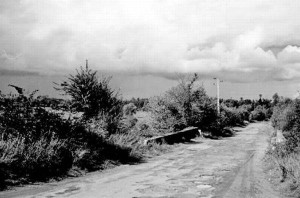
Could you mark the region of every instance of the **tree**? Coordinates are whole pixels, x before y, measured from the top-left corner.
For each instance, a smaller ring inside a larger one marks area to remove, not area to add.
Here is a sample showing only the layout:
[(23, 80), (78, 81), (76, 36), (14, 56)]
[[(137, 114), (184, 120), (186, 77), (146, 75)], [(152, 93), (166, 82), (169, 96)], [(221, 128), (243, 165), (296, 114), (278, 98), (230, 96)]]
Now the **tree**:
[(277, 94), (279, 93), (275, 93), (272, 97), (273, 101), (273, 106), (275, 106), (279, 103), (280, 99), (279, 95)]
[(262, 94), (259, 94), (259, 99), (258, 102), (260, 106), (262, 103)]
[(179, 83), (176, 87), (171, 88), (167, 93), (168, 98), (172, 101), (177, 104), (178, 107), (182, 117), (185, 121), (187, 125), (191, 125), (192, 123), (192, 119), (191, 121), (192, 115), (192, 104), (194, 97), (194, 90), (193, 90), (195, 83), (198, 79), (198, 75), (195, 73), (192, 77), (184, 78), (185, 77), (180, 78)]
[(118, 116), (121, 111), (121, 102), (118, 98), (118, 93), (117, 93), (109, 87), (109, 82), (112, 77), (104, 77), (101, 79), (97, 79), (97, 72), (92, 70), (88, 68), (87, 64), (85, 68), (81, 67), (79, 70), (76, 70), (76, 75), (69, 75), (66, 81), (65, 81), (60, 84), (54, 83), (58, 86), (53, 88), (57, 90), (62, 92), (66, 95), (70, 95), (72, 99), (72, 106), (78, 111), (84, 111), (84, 118), (88, 119), (97, 116), (101, 114), (109, 116)]
[(211, 128), (216, 126), (217, 113), (216, 108), (216, 104), (213, 98), (208, 97), (205, 90), (202, 86), (196, 86), (196, 82), (198, 78), (197, 74), (192, 75), (187, 78), (181, 78), (178, 85), (172, 88), (160, 97), (151, 98), (149, 102), (149, 109), (153, 115), (155, 122), (154, 128), (159, 130), (177, 131), (189, 126), (193, 126), (198, 127), (202, 130), (209, 131)]

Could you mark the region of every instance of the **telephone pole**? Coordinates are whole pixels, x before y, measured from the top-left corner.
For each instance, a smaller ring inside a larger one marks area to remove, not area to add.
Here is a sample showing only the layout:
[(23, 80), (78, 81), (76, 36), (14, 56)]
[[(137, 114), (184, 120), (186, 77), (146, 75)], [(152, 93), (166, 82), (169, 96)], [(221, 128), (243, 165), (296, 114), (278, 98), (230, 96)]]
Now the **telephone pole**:
[(219, 80), (221, 79), (217, 78), (213, 78), (216, 80), (217, 92), (217, 112), (219, 116), (220, 114), (220, 87), (219, 86), (220, 82), (224, 82)]

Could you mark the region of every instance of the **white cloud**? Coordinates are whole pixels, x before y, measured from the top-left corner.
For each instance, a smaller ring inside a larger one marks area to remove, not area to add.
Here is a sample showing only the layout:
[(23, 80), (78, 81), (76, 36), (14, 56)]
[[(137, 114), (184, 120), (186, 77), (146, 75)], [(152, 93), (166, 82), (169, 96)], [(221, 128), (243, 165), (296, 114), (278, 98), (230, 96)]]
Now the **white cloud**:
[(285, 63), (289, 64), (290, 63), (300, 63), (300, 48), (296, 46), (294, 46), (288, 45), (288, 46), (284, 48), (281, 52), (278, 53), (278, 60), (284, 64)]
[[(190, 0), (186, 1), (172, 0), (148, 0), (144, 1), (136, 0), (104, 0), (100, 1), (58, 0), (41, 1), (37, 2), (33, 0), (21, 0), (17, 1), (0, 1), (0, 50), (16, 58), (12, 60), (3, 57), (3, 53), (0, 58), (0, 69), (7, 69), (35, 71), (43, 73), (54, 73), (73, 69), (82, 63), (87, 57), (95, 69), (133, 72), (138, 73), (163, 73), (167, 75), (174, 73), (200, 72), (204, 75), (213, 75), (217, 73), (225, 75), (230, 79), (243, 81), (247, 75), (264, 74), (266, 80), (286, 80), (300, 77), (300, 69), (297, 65), (300, 61), (299, 32), (300, 3), (292, 0), (284, 1), (274, 0), (230, 1), (206, 1)], [(243, 74), (240, 79), (229, 74)]]

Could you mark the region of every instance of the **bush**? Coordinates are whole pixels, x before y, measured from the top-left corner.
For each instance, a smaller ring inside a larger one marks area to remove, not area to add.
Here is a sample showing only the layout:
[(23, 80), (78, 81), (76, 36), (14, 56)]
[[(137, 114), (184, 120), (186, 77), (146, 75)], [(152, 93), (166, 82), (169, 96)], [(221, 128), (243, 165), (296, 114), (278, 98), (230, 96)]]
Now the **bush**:
[(66, 135), (70, 129), (71, 124), (69, 120), (63, 120), (58, 114), (51, 113), (40, 107), (36, 107), (32, 105), (32, 99), (28, 98), (28, 99), (23, 96), (19, 96), (15, 98), (11, 98), (9, 102), (0, 116), (0, 121), (2, 128), (2, 136), (6, 137), (9, 136), (17, 137), (18, 136), (26, 137), (26, 143), (34, 142), (40, 139), (41, 137), (51, 139), (53, 134), (57, 137), (62, 138), (66, 137)]
[(160, 97), (156, 97), (150, 98), (149, 103), (147, 108), (149, 109), (154, 120), (152, 124), (153, 125), (153, 129), (159, 132), (160, 133), (167, 133), (179, 130), (185, 127), (186, 126), (185, 121), (182, 117), (177, 108), (173, 104), (168, 101), (166, 97)]
[(0, 150), (2, 154), (0, 158), (0, 172), (4, 173), (4, 179), (16, 179), (16, 177), (22, 177), (28, 179), (29, 181), (42, 180), (46, 180), (51, 177), (56, 176), (60, 176), (64, 174), (72, 167), (73, 159), (72, 153), (70, 151), (64, 141), (53, 138), (49, 141), (48, 139), (42, 138), (35, 142), (31, 144), (26, 144), (26, 138), (14, 138), (7, 140), (0, 140)]
[(270, 149), (267, 154), (268, 159), (272, 165), (272, 170), (281, 176), (281, 182), (286, 185), (283, 188), (287, 191), (293, 196), (298, 197), (300, 196), (300, 171), (299, 173), (300, 165), (300, 132), (300, 100), (297, 99), (293, 101), (284, 99), (286, 100), (276, 100), (276, 106), (273, 107), (273, 114), (271, 118), (272, 124), (275, 128), (283, 131), (283, 134), (286, 139), (284, 143), (273, 145), (273, 149)]
[(119, 131), (125, 132), (129, 131), (131, 129), (135, 126), (138, 121), (135, 117), (131, 115), (132, 116), (124, 116), (122, 120), (121, 119), (120, 128), (121, 130)]
[(104, 167), (106, 161), (113, 161), (113, 163), (125, 163), (140, 160), (131, 154), (132, 147), (122, 147), (104, 139), (108, 137), (108, 124), (115, 122), (111, 113), (109, 116), (101, 115), (97, 118), (86, 121), (81, 119), (77, 120), (63, 119), (61, 115), (55, 114), (47, 111), (36, 102), (33, 95), (25, 96), (23, 94), (15, 97), (8, 97), (4, 96), (6, 103), (0, 115), (0, 186), (5, 187), (9, 181), (20, 181), (24, 182), (35, 181), (44, 181), (52, 177), (62, 176), (68, 172), (71, 168), (76, 166), (84, 170), (95, 170)]
[(296, 101), (286, 103), (284, 102), (278, 103), (278, 105), (274, 107), (274, 112), (271, 118), (272, 124), (275, 127), (283, 131), (283, 134), (287, 141), (286, 140), (287, 149), (290, 153), (299, 150), (300, 146), (300, 132), (299, 134), (300, 128), (300, 100), (294, 100)]
[(242, 125), (244, 120), (243, 121), (243, 116), (247, 113), (243, 111), (245, 110), (233, 108), (229, 108), (225, 106), (222, 105), (222, 108), (220, 118), (221, 119), (220, 121), (224, 126), (236, 126), (237, 124)]
[(298, 153), (291, 153), (286, 149), (288, 149), (286, 144), (278, 144), (273, 147), (273, 149), (269, 149), (266, 154), (266, 159), (269, 163), (269, 169), (274, 173), (272, 173), (277, 180), (283, 190), (291, 196), (294, 197), (299, 197), (300, 193), (300, 158), (300, 154)]
[(243, 106), (239, 106), (237, 109), (237, 110), (241, 116), (241, 119), (247, 121), (249, 121), (249, 117), (251, 112), (252, 106), (250, 105), (241, 105)]
[(295, 114), (294, 104), (291, 104), (293, 103), (285, 105), (281, 104), (274, 107), (273, 112), (271, 119), (271, 120), (273, 127), (275, 127), (281, 130), (286, 131), (291, 130), (294, 124), (294, 120)]
[(133, 98), (129, 100), (125, 100), (124, 103), (126, 104), (133, 103), (136, 107), (137, 110), (143, 110), (141, 111), (145, 110), (145, 108), (148, 102), (148, 98)]
[(118, 126), (118, 122), (121, 118), (122, 114), (122, 102), (118, 98), (118, 93), (115, 93), (109, 86), (110, 78), (103, 77), (100, 81), (97, 77), (97, 72), (90, 69), (86, 66), (85, 70), (81, 66), (80, 70), (76, 70), (77, 74), (74, 76), (70, 75), (67, 80), (60, 84), (55, 83), (58, 87), (54, 88), (60, 91), (67, 95), (70, 95), (72, 98), (72, 106), (78, 111), (84, 111), (84, 118), (87, 120), (91, 118), (99, 117), (104, 116), (107, 122), (107, 130), (112, 133), (117, 131)]
[(250, 121), (254, 120), (259, 121), (263, 121), (267, 119), (268, 119), (267, 114), (267, 109), (266, 109), (263, 107), (259, 105), (251, 112), (250, 117), (249, 121), (250, 119)]
[(132, 116), (135, 112), (136, 114), (137, 108), (133, 103), (128, 103), (130, 104), (125, 104), (123, 107), (123, 115), (128, 116)]
[(182, 79), (179, 84), (168, 91), (162, 96), (158, 97), (154, 97), (149, 100), (148, 108), (154, 117), (154, 121), (153, 128), (161, 132), (171, 132), (180, 130), (189, 126), (194, 126), (199, 128), (205, 131), (210, 131), (214, 133), (219, 133), (220, 129), (220, 122), (219, 124), (216, 108), (216, 102), (213, 98), (208, 97), (203, 87), (196, 87), (195, 84), (198, 78), (196, 74), (190, 79)]
[(0, 171), (2, 187), (4, 186), (4, 182), (10, 179), (24, 178), (26, 181), (45, 180), (51, 177), (65, 174), (72, 167), (73, 158), (70, 147), (66, 141), (72, 130), (72, 123), (68, 120), (64, 120), (58, 115), (48, 112), (36, 103), (32, 93), (28, 96), (21, 94), (18, 96), (2, 97), (5, 99), (6, 103), (0, 116)]
[[(35, 98), (34, 93), (27, 95), (23, 94), (22, 88), (17, 87), (19, 94), (18, 96), (6, 96), (0, 93), (0, 188), (4, 188), (8, 184), (16, 182), (23, 183), (37, 181), (44, 181), (53, 177), (60, 177), (66, 174), (72, 169), (78, 169), (89, 171), (105, 168), (111, 164), (130, 163), (140, 162), (142, 157), (148, 150), (157, 151), (163, 151), (164, 146), (154, 145), (152, 147), (148, 145), (143, 145), (144, 138), (154, 134), (151, 126), (146, 123), (137, 124), (137, 120), (132, 114), (136, 112), (134, 105), (130, 104), (124, 107), (124, 116), (122, 112), (122, 103), (108, 86), (108, 79), (98, 81), (95, 76), (97, 74), (86, 68), (85, 70), (81, 68), (77, 75), (69, 77), (69, 82), (62, 83), (59, 89), (72, 96), (72, 107), (77, 111), (84, 111), (84, 118), (72, 119), (72, 115), (66, 120), (63, 115), (44, 107), (50, 101), (40, 97)], [(66, 104), (62, 100), (58, 104)]]
[(125, 148), (131, 148), (130, 152), (130, 156), (137, 159), (142, 159), (142, 157), (147, 156), (151, 156), (160, 154), (169, 150), (171, 146), (170, 145), (154, 143), (150, 143), (146, 145), (143, 144), (144, 141), (146, 136), (140, 135), (140, 131), (134, 130), (132, 130), (127, 133), (123, 133), (113, 134), (110, 138), (110, 142), (112, 142), (117, 145), (120, 145), (120, 147)]

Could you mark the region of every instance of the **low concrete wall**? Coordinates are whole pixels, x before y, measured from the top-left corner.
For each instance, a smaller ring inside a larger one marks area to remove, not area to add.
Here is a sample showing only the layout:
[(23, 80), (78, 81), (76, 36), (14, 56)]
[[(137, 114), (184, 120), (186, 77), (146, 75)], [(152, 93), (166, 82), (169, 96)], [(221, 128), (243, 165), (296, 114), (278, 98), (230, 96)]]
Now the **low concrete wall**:
[(166, 142), (164, 143), (172, 144), (181, 142), (188, 141), (201, 135), (201, 131), (196, 127), (189, 127), (187, 128), (177, 132), (165, 134), (165, 135), (150, 138), (144, 141), (144, 143), (145, 145), (151, 142), (161, 143)]

